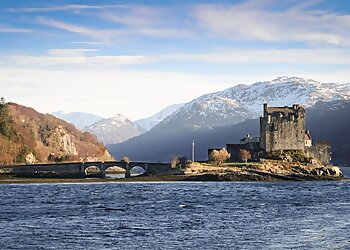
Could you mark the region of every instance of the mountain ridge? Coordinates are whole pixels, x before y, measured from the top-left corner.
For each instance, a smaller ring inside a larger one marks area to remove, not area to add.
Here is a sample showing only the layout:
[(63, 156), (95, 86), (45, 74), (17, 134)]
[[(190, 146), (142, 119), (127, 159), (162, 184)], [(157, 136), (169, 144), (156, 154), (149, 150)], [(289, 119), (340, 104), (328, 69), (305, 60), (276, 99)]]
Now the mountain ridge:
[(160, 111), (149, 117), (143, 118), (135, 121), (133, 122), (137, 124), (141, 127), (147, 132), (148, 131), (161, 122), (167, 117), (173, 113), (184, 105), (184, 103), (179, 103), (181, 104), (173, 104), (169, 106), (168, 106)]
[(106, 119), (101, 120), (85, 128), (85, 130), (97, 136), (100, 141), (107, 144), (119, 143), (127, 140), (133, 137), (140, 135), (144, 132), (137, 124), (135, 124), (123, 115), (118, 113), (116, 116)]
[(321, 83), (314, 80), (295, 77), (280, 77), (270, 81), (258, 82), (251, 85), (237, 85), (222, 91), (207, 94), (193, 100), (182, 107), (166, 118), (162, 123), (171, 123), (177, 120), (182, 120), (186, 121), (184, 125), (192, 125), (193, 128), (204, 126), (218, 126), (241, 122), (245, 119), (255, 118), (259, 116), (261, 112), (261, 107), (263, 103), (267, 103), (271, 106), (289, 106), (297, 102), (307, 108), (313, 105), (318, 101), (332, 101), (340, 99), (350, 100), (350, 84)]
[(84, 128), (93, 124), (105, 118), (102, 117), (91, 113), (81, 112), (71, 112), (57, 111), (50, 114), (65, 121), (71, 123), (81, 130), (84, 130)]
[[(202, 136), (211, 138), (214, 132), (228, 143), (235, 143), (239, 140), (237, 135), (230, 135), (230, 130), (224, 130), (229, 127), (241, 123), (246, 124), (247, 128), (252, 128), (252, 131), (245, 131), (244, 128), (237, 127), (242, 133), (238, 137), (242, 137), (248, 132), (258, 131), (259, 123), (254, 125), (250, 123), (251, 119), (257, 119), (262, 113), (263, 107), (263, 103), (267, 103), (271, 106), (290, 106), (296, 103), (300, 104), (306, 108), (310, 108), (319, 102), (323, 102), (327, 105), (337, 101), (342, 101), (347, 102), (350, 98), (350, 84), (321, 83), (310, 79), (305, 79), (294, 77), (281, 77), (271, 81), (259, 82), (252, 85), (237, 85), (222, 91), (207, 94), (193, 100), (180, 108), (150, 130), (144, 134), (133, 138), (123, 143), (114, 145), (107, 145), (112, 154), (118, 155), (118, 151), (123, 154), (134, 160), (156, 160), (169, 161), (172, 156), (178, 156), (185, 152), (180, 147), (190, 147), (192, 140)], [(212, 144), (202, 144), (205, 148), (220, 146), (214, 143)], [(228, 134), (224, 136), (217, 134), (220, 129)], [(201, 154), (203, 157), (206, 153), (205, 150)], [(234, 136), (234, 140), (230, 140), (230, 136)]]

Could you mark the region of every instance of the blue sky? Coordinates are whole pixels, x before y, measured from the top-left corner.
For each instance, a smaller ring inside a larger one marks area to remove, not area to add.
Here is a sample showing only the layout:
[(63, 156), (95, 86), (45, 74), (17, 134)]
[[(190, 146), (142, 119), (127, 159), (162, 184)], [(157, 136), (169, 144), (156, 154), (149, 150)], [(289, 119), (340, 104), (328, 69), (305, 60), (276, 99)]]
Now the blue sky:
[(339, 0), (323, 1), (318, 0), (302, 1), (292, 0), (214, 1), (47, 1), (0, 1), (0, 91), (7, 100), (31, 106), (42, 112), (51, 112), (59, 110), (92, 112), (108, 118), (120, 112), (133, 119), (148, 116), (168, 105), (188, 101), (208, 92), (218, 91), (240, 83), (251, 84), (257, 81), (271, 80), (282, 75), (310, 78), (322, 82), (350, 82), (350, 2)]

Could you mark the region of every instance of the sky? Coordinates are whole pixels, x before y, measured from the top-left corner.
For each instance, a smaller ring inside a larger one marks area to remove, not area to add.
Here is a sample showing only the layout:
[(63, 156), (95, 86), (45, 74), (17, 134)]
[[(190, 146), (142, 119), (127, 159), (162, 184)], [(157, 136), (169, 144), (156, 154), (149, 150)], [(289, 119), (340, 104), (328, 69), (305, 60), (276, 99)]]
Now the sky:
[(324, 82), (350, 83), (350, 1), (338, 0), (297, 0), (199, 1), (179, 0), (157, 1), (87, 0), (83, 1), (71, 0), (40, 1), (35, 0), (0, 1), (0, 93), (6, 100), (32, 107), (40, 112), (49, 113), (56, 111), (93, 113), (107, 118), (121, 113), (133, 120), (149, 116), (172, 104), (188, 102), (204, 94), (221, 90), (239, 84), (250, 84), (260, 81), (272, 80), (280, 76), (297, 76)]

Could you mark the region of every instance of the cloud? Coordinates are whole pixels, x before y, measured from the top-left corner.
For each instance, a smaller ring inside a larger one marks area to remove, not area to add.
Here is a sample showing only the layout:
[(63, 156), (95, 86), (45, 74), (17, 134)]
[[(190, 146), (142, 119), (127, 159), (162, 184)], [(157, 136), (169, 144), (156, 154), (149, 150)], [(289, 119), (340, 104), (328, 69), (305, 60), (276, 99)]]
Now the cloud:
[[(281, 2), (269, 0), (271, 1), (250, 1), (239, 4), (232, 4), (226, 5), (212, 4), (196, 5), (193, 9), (193, 14), (199, 26), (213, 35), (217, 35), (234, 40), (266, 41), (271, 42), (288, 41), (292, 41), (312, 43), (323, 43), (336, 45), (343, 44), (349, 44), (350, 15), (342, 15), (318, 9), (316, 4), (320, 1), (307, 1), (301, 4), (285, 5)], [(278, 5), (281, 10), (277, 11), (271, 8), (272, 5)]]
[(96, 13), (96, 16), (102, 19), (119, 23), (129, 26), (134, 27), (147, 27), (158, 26), (162, 24), (158, 20), (164, 20), (166, 16), (165, 10), (159, 8), (144, 6), (129, 6), (119, 11), (113, 11), (107, 10), (100, 12)]
[[(148, 5), (66, 5), (37, 8), (24, 8), (6, 9), (10, 12), (72, 11), (76, 14), (81, 14), (80, 10), (92, 10), (83, 14), (95, 19), (96, 23), (102, 25), (101, 20), (117, 24), (111, 29), (103, 29), (93, 28), (88, 25), (82, 26), (75, 24), (44, 17), (37, 18), (40, 24), (91, 37), (98, 42), (109, 44), (121, 38), (126, 39), (135, 36), (144, 36), (162, 38), (190, 38), (205, 39), (209, 37), (220, 38), (238, 41), (247, 41), (276, 43), (281, 42), (300, 42), (315, 46), (323, 45), (340, 46), (350, 46), (350, 15), (337, 13), (322, 9), (319, 5), (322, 0), (302, 1), (292, 0), (288, 1), (268, 0), (248, 0), (233, 4), (203, 4), (163, 5), (155, 7)], [(18, 32), (27, 32), (28, 30), (18, 28)]]
[(30, 29), (12, 28), (14, 27), (2, 26), (0, 24), (0, 33), (32, 33), (32, 30)]
[(87, 49), (79, 48), (77, 49), (49, 49), (48, 51), (48, 55), (58, 57), (79, 57), (88, 55), (89, 53), (101, 51), (98, 49)]
[(74, 44), (89, 45), (104, 45), (104, 44), (103, 42), (99, 42), (85, 41), (77, 41), (73, 42), (69, 42), (70, 44)]
[(122, 66), (142, 64), (149, 63), (149, 59), (143, 56), (136, 55), (132, 56), (127, 55), (113, 56), (90, 56), (76, 55), (70, 54), (72, 55), (57, 56), (12, 56), (8, 57), (9, 61), (14, 62), (15, 64), (29, 67), (46, 66), (61, 66), (63, 67), (72, 65), (76, 65), (82, 68), (86, 66), (92, 66), (101, 68), (109, 66)]
[(228, 79), (223, 76), (209, 76), (180, 73), (158, 72), (152, 71), (144, 72), (115, 70), (111, 71), (84, 70), (68, 71), (37, 69), (0, 67), (0, 86), (6, 86), (6, 88), (2, 88), (2, 95), (9, 101), (13, 101), (36, 108), (41, 112), (53, 112), (58, 110), (88, 112), (95, 113), (106, 117), (110, 117), (118, 113), (122, 113), (131, 119), (135, 119), (145, 117), (151, 115), (170, 104), (175, 103), (187, 102), (203, 94), (223, 89), (229, 86)]
[[(98, 41), (97, 44), (110, 44), (117, 40), (124, 39), (127, 37), (138, 35), (167, 38), (168, 37), (191, 37), (192, 35), (190, 32), (177, 29), (171, 29), (155, 28), (153, 27), (149, 28), (145, 27), (145, 28), (139, 27), (141, 28), (133, 27), (129, 28), (109, 29), (110, 30), (103, 29), (99, 29), (81, 26), (52, 19), (44, 17), (39, 17), (37, 20), (40, 24), (64, 30), (70, 32), (90, 37)], [(82, 42), (88, 44), (93, 44), (93, 42)]]
[(42, 12), (61, 11), (72, 11), (83, 10), (96, 9), (94, 10), (105, 9), (118, 8), (122, 8), (125, 6), (121, 5), (75, 5), (71, 4), (73, 5), (54, 6), (37, 8), (10, 8), (5, 11), (10, 12), (21, 12), (25, 13), (38, 12)]
[(30, 67), (43, 66), (68, 66), (75, 65), (79, 67), (96, 67), (97, 64), (99, 68), (113, 66), (152, 65), (156, 63), (175, 62), (180, 64), (184, 62), (196, 64), (204, 63), (219, 64), (229, 64), (247, 66), (255, 64), (270, 65), (278, 64), (279, 65), (336, 65), (350, 65), (350, 51), (346, 50), (332, 48), (334, 49), (286, 49), (282, 50), (272, 49), (250, 49), (238, 50), (226, 49), (218, 52), (204, 53), (170, 54), (154, 55), (150, 54), (128, 55), (99, 55), (100, 49), (49, 49), (47, 55), (38, 56), (24, 55), (13, 55), (5, 58), (6, 64), (10, 64)]
[(161, 60), (189, 61), (225, 64), (243, 64), (247, 65), (257, 63), (266, 64), (270, 63), (297, 64), (322, 65), (343, 65), (350, 64), (350, 51), (341, 49), (267, 49), (244, 49), (236, 50), (228, 49), (224, 51), (213, 53), (191, 54), (165, 55), (160, 57)]
[(166, 38), (170, 37), (181, 38), (193, 38), (195, 33), (189, 28), (183, 28), (182, 21), (177, 15), (177, 10), (174, 6), (171, 8), (162, 6), (162, 7), (137, 6), (128, 6), (121, 10), (117, 10), (113, 11), (107, 10), (95, 13), (94, 16), (103, 20), (116, 23), (123, 25), (128, 34), (135, 35), (142, 35), (154, 37)]
[(74, 33), (75, 33), (92, 37), (95, 39), (102, 41), (106, 43), (110, 42), (112, 37), (122, 33), (120, 31), (116, 30), (104, 30), (89, 28), (77, 25), (64, 22), (44, 17), (39, 17), (37, 20), (40, 24), (53, 27), (67, 31)]
[(307, 70), (295, 72), (275, 70), (261, 72), (251, 69), (251, 74), (243, 73), (233, 69), (230, 74), (218, 74), (214, 75), (177, 73), (153, 71), (143, 71), (99, 70), (93, 69), (88, 71), (84, 70), (69, 71), (65, 70), (48, 70), (44, 68), (33, 69), (26, 67), (0, 67), (0, 86), (2, 90), (2, 94), (7, 100), (16, 102), (33, 107), (42, 112), (50, 113), (58, 110), (88, 112), (98, 114), (104, 117), (110, 117), (120, 112), (132, 119), (146, 117), (173, 103), (187, 102), (204, 94), (225, 89), (239, 83), (249, 84), (259, 81), (271, 80), (282, 75), (294, 75), (325, 82), (349, 82), (350, 74), (348, 70), (341, 70), (329, 72), (311, 72)]

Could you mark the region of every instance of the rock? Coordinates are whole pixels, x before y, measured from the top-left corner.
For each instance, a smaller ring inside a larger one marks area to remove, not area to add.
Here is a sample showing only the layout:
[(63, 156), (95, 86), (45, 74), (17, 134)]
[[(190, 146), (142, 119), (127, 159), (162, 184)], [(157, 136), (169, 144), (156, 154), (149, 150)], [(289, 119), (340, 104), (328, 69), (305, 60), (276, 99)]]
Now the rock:
[(36, 158), (32, 152), (28, 154), (25, 156), (26, 163), (28, 164), (32, 164), (36, 162), (37, 161)]
[(319, 176), (322, 176), (323, 173), (321, 169), (317, 168), (313, 169), (310, 171), (311, 176), (312, 175)]
[(283, 159), (284, 162), (293, 162), (293, 158), (289, 155), (288, 154), (284, 156)]
[(317, 176), (322, 177), (320, 176), (337, 177), (343, 177), (343, 175), (339, 168), (339, 167), (334, 166), (331, 166), (327, 167), (321, 167), (312, 169), (310, 172), (311, 175)]
[(315, 165), (319, 163), (317, 160), (317, 159), (312, 158), (310, 161), (310, 163)]
[(343, 174), (340, 169), (341, 168), (334, 166), (329, 167), (327, 168), (329, 172), (330, 175), (337, 177), (342, 177), (343, 175)]
[(66, 134), (61, 135), (60, 141), (61, 143), (61, 148), (63, 148), (64, 152), (65, 152), (69, 155), (77, 155), (78, 153), (74, 143), (70, 135), (65, 133)]

